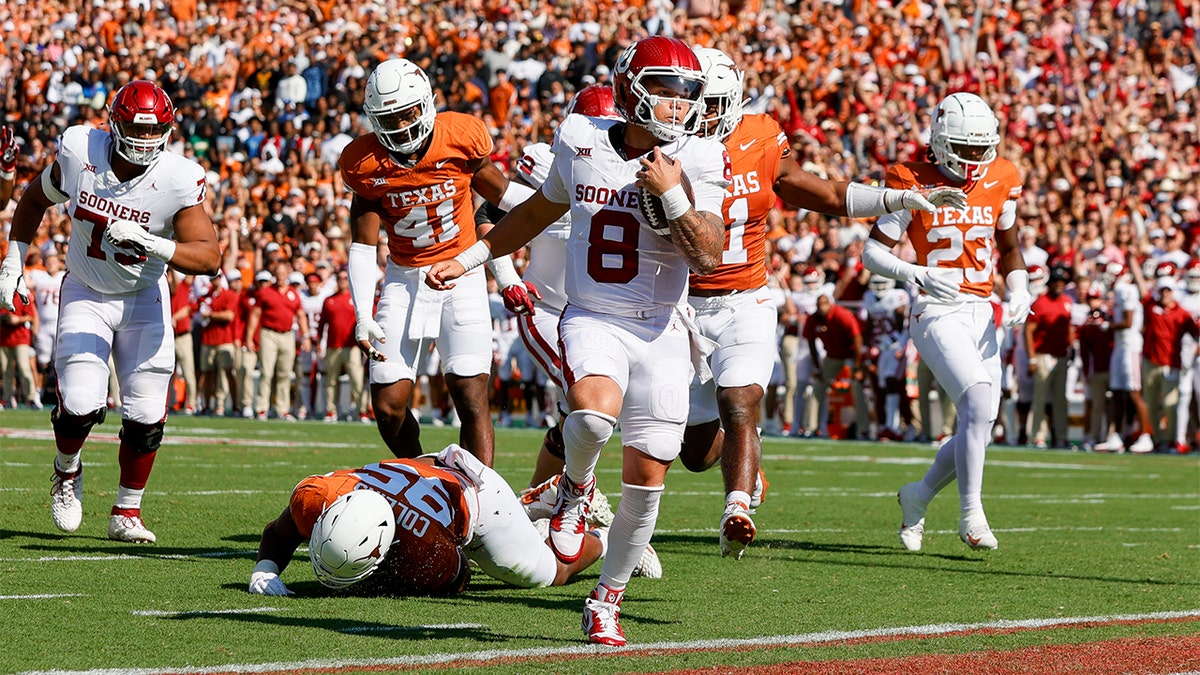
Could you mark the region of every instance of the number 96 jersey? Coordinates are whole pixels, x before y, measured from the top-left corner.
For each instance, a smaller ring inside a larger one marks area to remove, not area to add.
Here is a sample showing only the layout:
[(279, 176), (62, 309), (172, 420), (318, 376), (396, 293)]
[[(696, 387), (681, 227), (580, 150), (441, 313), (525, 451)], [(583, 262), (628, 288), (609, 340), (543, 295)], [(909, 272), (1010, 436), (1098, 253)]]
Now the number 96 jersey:
[(127, 182), (120, 182), (113, 173), (110, 161), (114, 141), (108, 132), (82, 126), (72, 126), (60, 136), (56, 160), (61, 172), (61, 191), (65, 198), (47, 194), (54, 201), (67, 202), (67, 212), (73, 221), (65, 266), (72, 277), (95, 291), (116, 294), (133, 293), (158, 283), (165, 273), (166, 262), (142, 255), (135, 250), (115, 247), (103, 236), (110, 222), (121, 220), (134, 222), (153, 234), (170, 239), (173, 234), (173, 219), (179, 211), (204, 202), (207, 187), (205, 172), (199, 164), (180, 155), (165, 152), (139, 176)]
[(375, 203), (386, 230), (391, 260), (404, 267), (420, 267), (451, 258), (476, 242), (471, 185), (474, 173), (467, 165), (490, 155), (493, 143), (485, 125), (480, 119), (460, 113), (444, 112), (436, 116), (430, 144), (424, 155), (410, 168), (397, 163), (373, 133), (358, 137), (344, 149), (338, 163), (345, 187), (365, 200)]
[[(1022, 182), (1015, 166), (1007, 159), (997, 158), (971, 184), (964, 186), (969, 201), (965, 211), (942, 206), (935, 213), (902, 211), (886, 215), (877, 223), (883, 234), (898, 241), (906, 230), (914, 247), (919, 265), (962, 270), (961, 292), (985, 300), (990, 297), (993, 286), (993, 247), (996, 230), (1009, 230), (1015, 223), (1015, 199), (1021, 195)], [(886, 187), (898, 189), (961, 186), (943, 175), (935, 164), (927, 162), (910, 162), (893, 166), (886, 175)]]
[(474, 499), (474, 493), (464, 487), (465, 478), (453, 471), (411, 460), (384, 460), (364, 467), (310, 476), (296, 486), (290, 499), (289, 510), (300, 534), (307, 539), (311, 534), (314, 523), (325, 508), (340, 496), (356, 489), (371, 489), (383, 495), (391, 505), (396, 516), (396, 529), (391, 549), (380, 570), (394, 593), (423, 594), (452, 590), (448, 585), (458, 581), (467, 560), (461, 548), (469, 541), (472, 528), (469, 500)]

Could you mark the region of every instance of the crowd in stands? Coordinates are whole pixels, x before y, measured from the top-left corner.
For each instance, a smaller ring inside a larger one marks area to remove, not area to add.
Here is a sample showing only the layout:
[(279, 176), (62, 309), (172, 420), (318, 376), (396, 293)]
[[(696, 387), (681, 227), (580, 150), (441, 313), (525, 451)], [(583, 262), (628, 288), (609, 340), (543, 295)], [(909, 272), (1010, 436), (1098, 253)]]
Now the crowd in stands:
[[(360, 112), (366, 76), (381, 59), (404, 55), (430, 73), (441, 109), (473, 113), (485, 120), (494, 138), (493, 162), (510, 172), (526, 143), (550, 140), (565, 103), (584, 85), (607, 82), (616, 53), (631, 42), (658, 32), (729, 53), (746, 73), (747, 111), (772, 115), (788, 134), (804, 169), (834, 180), (882, 179), (887, 166), (925, 156), (931, 109), (950, 91), (972, 91), (986, 98), (1002, 121), (1002, 152), (1026, 178), (1016, 217), (1027, 265), (1069, 270), (1068, 295), (1087, 303), (1087, 288), (1075, 279), (1099, 279), (1109, 263), (1155, 277), (1161, 262), (1172, 262), (1181, 289), (1200, 247), (1200, 3), (1181, 0), (532, 0), (241, 2), (223, 0), (14, 0), (0, 6), (0, 108), (22, 143), (16, 194), (0, 218), (4, 231), (22, 187), (52, 161), (57, 135), (70, 124), (105, 125), (106, 101), (132, 78), (157, 81), (172, 97), (179, 114), (170, 150), (196, 158), (208, 170), (210, 207), (226, 254), (223, 278), (173, 280), (179, 300), (176, 335), (193, 340), (196, 365), (181, 357), (180, 376), (187, 383), (178, 407), (213, 413), (324, 417), (328, 412), (355, 420), (368, 414), (362, 397), (362, 358), (351, 352), (337, 352), (347, 391), (327, 388), (321, 370), (332, 367), (333, 353), (350, 347), (352, 337), (324, 312), (347, 292), (341, 287), (350, 242), (349, 201), (335, 166), (342, 147), (370, 128)], [(857, 312), (868, 284), (860, 261), (862, 242), (871, 224), (781, 209), (772, 214), (773, 282), (783, 294), (804, 291), (806, 271), (838, 304)], [(311, 335), (296, 336), (294, 351), (272, 348), (271, 371), (253, 394), (258, 344), (245, 344), (245, 329), (255, 311), (249, 289), (275, 287), (279, 293), (299, 293)], [(767, 429), (795, 434), (825, 430), (790, 403), (805, 396), (792, 364), (803, 349), (804, 303), (783, 303), (782, 386), (767, 412)], [(70, 221), (60, 210), (47, 216), (27, 264), (33, 270), (63, 253)], [(531, 365), (508, 372), (501, 399), (542, 399)], [(429, 388), (437, 411), (449, 413), (436, 385)], [(936, 439), (942, 432), (912, 424), (910, 432)], [(239, 295), (232, 309), (219, 304), (222, 291)], [(342, 404), (331, 412), (322, 401), (331, 395)], [(498, 345), (505, 317), (497, 316)]]

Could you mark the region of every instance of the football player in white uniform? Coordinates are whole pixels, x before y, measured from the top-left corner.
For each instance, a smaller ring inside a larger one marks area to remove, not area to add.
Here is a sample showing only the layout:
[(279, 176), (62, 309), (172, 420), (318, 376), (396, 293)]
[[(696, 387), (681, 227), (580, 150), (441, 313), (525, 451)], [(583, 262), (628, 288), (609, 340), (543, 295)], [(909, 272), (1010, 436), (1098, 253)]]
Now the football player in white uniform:
[[(1191, 405), (1196, 392), (1200, 390), (1196, 385), (1200, 377), (1200, 368), (1196, 367), (1198, 347), (1196, 340), (1189, 335), (1184, 335), (1182, 347), (1182, 367), (1180, 373), (1179, 400), (1177, 416), (1176, 447), (1181, 450), (1189, 448), (1188, 433)], [(1194, 320), (1200, 321), (1200, 267), (1193, 266), (1186, 269), (1182, 286), (1182, 291), (1176, 294), (1179, 305), (1189, 312)]]
[[(959, 537), (973, 549), (993, 549), (999, 546), (981, 506), (984, 461), (1000, 401), (1000, 355), (991, 296), (994, 276), (992, 247), (995, 242), (1010, 295), (1010, 326), (1026, 319), (1032, 300), (1028, 290), (1028, 275), (1016, 236), (1015, 215), (1022, 184), (1016, 166), (998, 156), (999, 122), (989, 105), (977, 95), (957, 92), (941, 100), (933, 114), (930, 162), (906, 162), (889, 168), (887, 185), (961, 185), (969, 197), (966, 209), (943, 208), (932, 214), (904, 211), (882, 217), (873, 228), (862, 260), (870, 271), (920, 286), (923, 292), (913, 303), (910, 335), (921, 356), (957, 407), (958, 421), (955, 433), (942, 445), (923, 480), (903, 485), (898, 496), (903, 515), (899, 538), (907, 550), (921, 549), (926, 507), (936, 494), (957, 478), (960, 503)], [(900, 260), (891, 250), (906, 232), (916, 251), (917, 265)]]
[(1146, 453), (1153, 451), (1154, 443), (1149, 431), (1153, 429), (1145, 402), (1142, 397), (1142, 363), (1144, 310), (1143, 299), (1148, 294), (1148, 286), (1138, 269), (1110, 261), (1103, 273), (1113, 293), (1112, 324), (1114, 343), (1111, 359), (1109, 388), (1113, 393), (1113, 420), (1112, 429), (1106, 441), (1095, 446), (1095, 450), (1101, 452), (1123, 452), (1126, 448), (1122, 434), (1127, 408), (1131, 405), (1140, 424), (1141, 432), (1136, 440), (1128, 448), (1131, 452)]
[(57, 253), (45, 257), (44, 262), (45, 270), (30, 270), (29, 275), (30, 290), (34, 296), (39, 318), (39, 329), (35, 339), (35, 353), (39, 370), (44, 378), (50, 368), (53, 356), (59, 311), (61, 288), (66, 271), (61, 258)]
[[(538, 193), (512, 210), (481, 242), (448, 261), (433, 265), (425, 281), (439, 290), (491, 257), (514, 251), (570, 211), (572, 227), (567, 249), (566, 307), (560, 325), (563, 376), (570, 412), (563, 424), (566, 464), (551, 525), (550, 544), (562, 561), (573, 561), (580, 555), (599, 454), (620, 421), (624, 448), (622, 499), (610, 533), (610, 546), (598, 584), (585, 603), (583, 628), (590, 642), (625, 645), (618, 609), (632, 572), (653, 533), (666, 471), (679, 452), (687, 415), (688, 389), (697, 345), (683, 304), (689, 268), (705, 274), (719, 266), (724, 235), (721, 208), (731, 166), (720, 142), (693, 136), (701, 124), (703, 76), (696, 55), (678, 39), (656, 36), (636, 42), (622, 53), (614, 65), (614, 102), (624, 121), (570, 115), (557, 129), (552, 170)], [(655, 228), (644, 211), (661, 208)], [(689, 196), (682, 175), (694, 193)]]
[(122, 425), (119, 455), (120, 481), (107, 532), (112, 540), (154, 543), (155, 537), (141, 518), (142, 495), (164, 432), (168, 390), (175, 363), (166, 272), (167, 264), (187, 274), (213, 275), (218, 271), (220, 256), (217, 234), (205, 207), (206, 178), (203, 168), (193, 161), (166, 151), (174, 121), (174, 107), (164, 91), (149, 81), (133, 81), (117, 91), (109, 110), (111, 133), (80, 125), (68, 128), (59, 139), (57, 158), (22, 195), (14, 216), (9, 251), (0, 270), (0, 305), (10, 306), (14, 293), (26, 294), (22, 275), (23, 257), (47, 209), (63, 203), (73, 222), (66, 263), (69, 274), (62, 284), (55, 362), (60, 396), (52, 415), (57, 448), (51, 505), (53, 520), (62, 532), (78, 529), (82, 516), (82, 476), (79, 452), (93, 426), (105, 418), (109, 355), (113, 359), (122, 390)]
[[(864, 295), (861, 317), (864, 321), (869, 367), (875, 371), (866, 383), (874, 389), (876, 415), (879, 422), (878, 439), (883, 440), (904, 440), (901, 403), (904, 397), (906, 350), (908, 338), (905, 318), (910, 301), (909, 292), (894, 287), (894, 280), (873, 274), (868, 283), (868, 292)], [(909, 408), (906, 402), (903, 409)]]

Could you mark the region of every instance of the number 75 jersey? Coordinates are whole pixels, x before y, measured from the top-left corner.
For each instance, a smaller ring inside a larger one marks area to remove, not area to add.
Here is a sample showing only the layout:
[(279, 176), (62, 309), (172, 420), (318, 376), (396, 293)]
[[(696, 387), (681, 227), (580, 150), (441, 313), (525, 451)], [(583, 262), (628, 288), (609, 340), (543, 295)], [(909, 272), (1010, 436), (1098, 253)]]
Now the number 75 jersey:
[[(996, 232), (1014, 227), (1016, 206), (1015, 201), (1022, 192), (1022, 181), (1015, 166), (1006, 159), (996, 158), (973, 183), (965, 187), (968, 203), (966, 210), (943, 207), (932, 213), (920, 211), (901, 211), (881, 217), (877, 225), (884, 234), (898, 241), (906, 230), (913, 245), (919, 265), (960, 270), (962, 274), (961, 292), (984, 299), (989, 298), (992, 292), (994, 267), (993, 250)], [(887, 187), (900, 189), (962, 186), (944, 176), (935, 164), (927, 162), (909, 162), (890, 167), (885, 179)]]

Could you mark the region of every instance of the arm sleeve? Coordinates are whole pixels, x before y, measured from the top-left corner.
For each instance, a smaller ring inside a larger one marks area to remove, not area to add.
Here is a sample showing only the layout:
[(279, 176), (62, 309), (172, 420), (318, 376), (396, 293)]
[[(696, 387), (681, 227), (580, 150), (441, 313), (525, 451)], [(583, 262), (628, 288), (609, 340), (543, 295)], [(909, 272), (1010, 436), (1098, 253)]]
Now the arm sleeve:
[(1003, 231), (1010, 229), (1015, 225), (1016, 211), (1016, 204), (1014, 200), (1009, 199), (1004, 202), (1000, 216), (997, 225), (997, 229)]
[(351, 288), (351, 295), (355, 307), (356, 315), (365, 315), (369, 316), (373, 314), (375, 289), (378, 276), (378, 268), (375, 247), (367, 244), (359, 243), (352, 243), (348, 257), (349, 277)]

